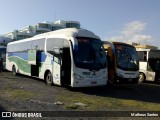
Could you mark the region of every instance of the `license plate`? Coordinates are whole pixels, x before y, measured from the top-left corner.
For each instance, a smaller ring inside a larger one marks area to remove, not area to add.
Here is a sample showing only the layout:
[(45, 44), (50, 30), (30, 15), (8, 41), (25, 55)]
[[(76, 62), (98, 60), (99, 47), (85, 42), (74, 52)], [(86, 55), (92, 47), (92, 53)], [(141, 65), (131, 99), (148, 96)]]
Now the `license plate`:
[(129, 77), (128, 81), (132, 81), (131, 77), (130, 79)]
[(91, 84), (97, 84), (97, 81), (92, 81)]

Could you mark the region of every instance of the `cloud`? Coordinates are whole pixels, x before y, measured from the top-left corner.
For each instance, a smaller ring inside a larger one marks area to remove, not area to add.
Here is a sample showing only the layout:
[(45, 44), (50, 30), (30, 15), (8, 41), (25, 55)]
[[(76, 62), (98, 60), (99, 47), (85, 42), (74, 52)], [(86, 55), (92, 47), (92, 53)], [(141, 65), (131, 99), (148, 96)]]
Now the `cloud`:
[(137, 35), (139, 34), (135, 35), (131, 40), (128, 41), (131, 42), (135, 42), (147, 44), (148, 43), (151, 41), (153, 41), (153, 40), (152, 36), (148, 35)]
[(120, 41), (124, 39), (124, 36), (120, 35), (122, 36), (115, 36), (110, 38), (109, 40), (112, 41), (116, 41), (114, 40), (119, 41)]
[(124, 27), (123, 32), (122, 30), (121, 34), (126, 35), (133, 35), (137, 34), (141, 32), (145, 29), (146, 25), (147, 24), (141, 21), (133, 21), (133, 22), (125, 24)]
[(135, 21), (128, 23), (124, 25), (124, 27), (120, 33), (120, 35), (118, 36), (114, 36), (110, 38), (109, 37), (109, 41), (113, 41), (126, 42), (134, 42), (144, 44), (148, 44), (152, 41), (153, 43), (153, 37), (150, 35), (146, 35), (141, 33), (146, 29), (146, 27), (147, 23), (140, 21)]

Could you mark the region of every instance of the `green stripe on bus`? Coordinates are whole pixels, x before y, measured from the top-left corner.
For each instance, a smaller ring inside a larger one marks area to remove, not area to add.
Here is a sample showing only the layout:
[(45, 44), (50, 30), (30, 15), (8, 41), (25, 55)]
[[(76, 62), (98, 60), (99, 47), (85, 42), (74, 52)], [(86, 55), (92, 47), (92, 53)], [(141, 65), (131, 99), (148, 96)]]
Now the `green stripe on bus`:
[[(31, 73), (31, 65), (28, 64), (28, 61), (25, 60), (21, 58), (14, 56), (15, 57), (10, 57), (8, 58), (9, 62), (14, 62), (18, 67), (18, 68), (24, 72), (29, 73)], [(39, 65), (39, 72), (41, 72), (41, 70), (43, 63), (38, 63)]]

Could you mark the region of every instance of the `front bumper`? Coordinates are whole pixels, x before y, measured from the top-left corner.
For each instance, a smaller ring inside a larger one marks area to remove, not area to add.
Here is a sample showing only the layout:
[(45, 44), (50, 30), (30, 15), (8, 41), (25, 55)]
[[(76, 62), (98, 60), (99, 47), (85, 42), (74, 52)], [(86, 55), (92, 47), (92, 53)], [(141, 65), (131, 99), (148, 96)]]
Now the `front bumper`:
[(138, 77), (136, 78), (122, 78), (118, 76), (116, 76), (114, 80), (114, 83), (119, 84), (138, 84)]

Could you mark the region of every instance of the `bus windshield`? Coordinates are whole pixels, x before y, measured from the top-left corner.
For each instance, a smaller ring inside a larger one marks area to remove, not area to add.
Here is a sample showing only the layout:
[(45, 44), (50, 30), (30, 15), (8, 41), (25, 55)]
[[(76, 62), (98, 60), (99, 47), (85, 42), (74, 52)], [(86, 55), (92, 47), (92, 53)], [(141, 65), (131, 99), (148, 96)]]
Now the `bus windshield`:
[(97, 39), (81, 37), (77, 37), (77, 41), (78, 45), (77, 49), (74, 49), (74, 60), (76, 67), (87, 69), (93, 70), (97, 70), (102, 69), (107, 67), (106, 60), (105, 52), (103, 47), (101, 41)]
[(138, 55), (135, 48), (133, 47), (132, 47), (125, 45), (115, 45), (117, 57), (117, 67), (118, 67), (124, 70), (138, 70), (139, 68)]

